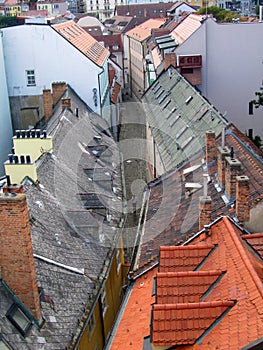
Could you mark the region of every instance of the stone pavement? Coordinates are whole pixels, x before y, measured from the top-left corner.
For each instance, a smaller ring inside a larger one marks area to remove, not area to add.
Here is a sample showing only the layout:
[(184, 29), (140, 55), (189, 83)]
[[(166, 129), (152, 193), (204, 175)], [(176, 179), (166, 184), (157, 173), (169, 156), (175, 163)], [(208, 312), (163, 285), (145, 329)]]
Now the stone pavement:
[[(146, 159), (146, 146), (145, 139), (146, 133), (145, 116), (140, 102), (137, 102), (130, 97), (126, 97), (124, 102), (120, 106), (120, 133), (119, 144), (123, 159), (126, 196), (127, 205), (126, 209), (127, 215), (123, 233), (123, 237), (126, 256), (125, 258), (126, 262), (130, 262), (136, 236), (139, 217), (142, 201), (143, 191), (148, 179), (148, 171)], [(132, 196), (135, 195), (137, 200), (136, 205), (136, 212), (133, 211), (133, 205)]]

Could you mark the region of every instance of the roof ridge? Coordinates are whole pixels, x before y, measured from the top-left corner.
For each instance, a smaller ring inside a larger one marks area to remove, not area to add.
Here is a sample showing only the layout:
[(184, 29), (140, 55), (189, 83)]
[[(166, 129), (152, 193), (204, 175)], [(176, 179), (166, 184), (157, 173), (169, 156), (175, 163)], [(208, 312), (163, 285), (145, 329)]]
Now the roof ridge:
[(209, 249), (209, 248), (211, 249), (215, 247), (215, 245), (211, 244), (197, 244), (199, 245), (195, 245), (179, 246), (160, 246), (160, 252), (162, 251), (166, 251), (183, 250), (194, 250)]
[(237, 236), (236, 234), (233, 234), (233, 229), (228, 218), (224, 217), (223, 216), (223, 221), (226, 226), (237, 249), (240, 255), (240, 257), (244, 263), (248, 271), (256, 286), (261, 297), (262, 299), (263, 297), (263, 284), (256, 271), (248, 256), (247, 252), (243, 245), (241, 240), (241, 236)]
[(263, 233), (262, 233), (258, 232), (260, 233), (246, 234), (242, 235), (241, 238), (243, 239), (260, 238), (262, 237), (263, 239)]
[(179, 277), (202, 276), (217, 276), (221, 275), (223, 271), (219, 270), (209, 270), (205, 271), (188, 271), (170, 272), (158, 272), (156, 276), (159, 277)]
[(160, 310), (170, 310), (189, 309), (193, 309), (212, 308), (222, 306), (231, 307), (229, 306), (234, 306), (235, 302), (234, 300), (220, 300), (218, 301), (196, 302), (192, 303), (186, 303), (166, 304), (154, 304), (153, 307), (155, 311)]

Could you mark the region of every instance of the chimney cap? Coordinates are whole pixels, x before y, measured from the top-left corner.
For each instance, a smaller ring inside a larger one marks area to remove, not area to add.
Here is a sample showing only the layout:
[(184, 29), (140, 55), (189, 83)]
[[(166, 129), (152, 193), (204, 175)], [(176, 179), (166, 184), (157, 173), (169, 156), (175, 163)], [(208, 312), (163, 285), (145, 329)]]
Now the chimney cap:
[(245, 181), (243, 182), (248, 181), (249, 181), (249, 177), (245, 175), (238, 175), (240, 176), (236, 176), (236, 180), (239, 181)]

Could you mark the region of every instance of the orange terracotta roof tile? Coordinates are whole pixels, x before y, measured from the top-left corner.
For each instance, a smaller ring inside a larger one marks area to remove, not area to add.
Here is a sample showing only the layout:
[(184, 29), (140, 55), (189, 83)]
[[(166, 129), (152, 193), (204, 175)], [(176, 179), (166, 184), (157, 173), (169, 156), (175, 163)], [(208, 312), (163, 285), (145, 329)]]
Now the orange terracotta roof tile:
[(234, 306), (234, 301), (213, 301), (215, 302), (192, 303), (156, 305), (153, 305), (152, 337), (152, 343), (156, 346), (168, 346), (194, 344), (195, 342), (226, 310)]
[(100, 44), (90, 35), (82, 28), (72, 20), (61, 23), (52, 25), (52, 28), (60, 34), (93, 62), (99, 66), (102, 66), (109, 55), (109, 51)]
[(161, 27), (166, 21), (165, 19), (161, 18), (158, 18), (154, 19), (150, 19), (139, 25), (127, 32), (126, 31), (126, 35), (135, 39), (139, 41), (143, 41), (149, 37), (150, 37), (152, 29)]
[(194, 246), (188, 245), (190, 246), (172, 246), (168, 247), (160, 246), (160, 263), (159, 268), (160, 272), (183, 271), (193, 271), (203, 260), (211, 251), (215, 247), (212, 245), (206, 245)]
[(203, 21), (204, 17), (203, 15), (190, 14), (189, 16), (185, 17), (185, 19), (178, 25), (176, 27), (171, 33), (172, 36), (179, 45), (181, 44), (189, 37), (201, 26), (201, 22)]
[(157, 272), (157, 268), (154, 268), (135, 280), (135, 281), (128, 299), (124, 314), (123, 314), (117, 331), (110, 348), (112, 350), (123, 350), (121, 349), (137, 350), (143, 348), (143, 338), (150, 335), (150, 329), (149, 325), (150, 323), (151, 305), (154, 301), (154, 297), (152, 296), (153, 282), (155, 276)]
[(179, 272), (157, 273), (156, 280), (156, 304), (173, 304), (188, 302), (192, 303), (195, 302), (200, 302), (202, 297), (212, 284), (222, 275), (222, 271), (215, 270), (213, 271), (195, 271)]
[(242, 239), (246, 240), (249, 245), (253, 247), (253, 248), (261, 257), (263, 260), (263, 233), (260, 233), (256, 234), (250, 234), (244, 235), (243, 234)]

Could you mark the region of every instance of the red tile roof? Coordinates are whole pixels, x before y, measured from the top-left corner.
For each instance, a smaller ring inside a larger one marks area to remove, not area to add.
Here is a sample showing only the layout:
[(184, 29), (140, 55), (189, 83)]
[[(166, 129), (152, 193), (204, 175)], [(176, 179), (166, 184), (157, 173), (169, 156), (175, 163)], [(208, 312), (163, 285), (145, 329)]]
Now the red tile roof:
[(247, 235), (243, 235), (242, 238), (246, 240), (248, 244), (252, 246), (257, 252), (261, 257), (263, 260), (263, 233), (257, 233), (259, 234)]
[[(202, 296), (208, 289), (219, 277), (222, 273), (222, 271), (215, 270), (213, 271), (193, 271), (179, 272), (157, 273), (156, 280), (156, 286), (157, 290), (156, 295), (156, 304), (174, 304), (188, 302), (192, 303), (196, 302), (200, 302)], [(176, 266), (175, 269), (176, 272)]]
[(203, 15), (189, 14), (191, 15), (186, 16), (183, 21), (181, 21), (171, 33), (172, 36), (176, 41), (179, 45), (181, 44), (189, 37), (201, 26), (201, 22), (203, 21), (204, 17)]
[(128, 31), (126, 34), (127, 35), (139, 41), (143, 41), (149, 37), (150, 37), (152, 29), (161, 27), (166, 21), (166, 20), (161, 18), (158, 18), (154, 19), (150, 19)]
[(90, 35), (82, 28), (72, 20), (57, 24), (52, 25), (52, 28), (60, 34), (93, 62), (99, 66), (102, 66), (109, 55), (109, 51), (100, 44)]
[(115, 15), (122, 16), (138, 17), (153, 18), (165, 17), (167, 16), (167, 12), (171, 10), (173, 4), (171, 3), (161, 2), (157, 3), (158, 2), (154, 3), (137, 4), (125, 5), (120, 5), (116, 6), (115, 11)]
[(153, 308), (152, 333), (152, 342), (154, 346), (172, 346), (179, 345), (194, 344), (197, 339), (229, 308), (234, 306), (234, 301), (213, 301), (215, 302), (192, 303), (176, 304), (154, 305)]
[(152, 295), (153, 283), (153, 279), (157, 272), (157, 268), (155, 268), (135, 280), (134, 284), (133, 284), (131, 293), (128, 299), (124, 314), (122, 316), (118, 329), (117, 334), (114, 338), (110, 349), (113, 350), (137, 350), (143, 348), (143, 341), (144, 337), (149, 336), (150, 332), (149, 323), (151, 311), (150, 305), (154, 302), (154, 298)]
[[(181, 250), (176, 247), (162, 248), (166, 255), (160, 254), (160, 266), (163, 265), (162, 258), (174, 260), (174, 251), (178, 255), (183, 252), (180, 259), (189, 260), (185, 267), (192, 266), (192, 271), (176, 272), (177, 268), (175, 264), (173, 272), (156, 272), (156, 295), (155, 304), (151, 305), (151, 284), (149, 280), (155, 276), (156, 268), (145, 273), (135, 280), (135, 284), (129, 295), (129, 299), (115, 336), (112, 349), (141, 349), (143, 338), (149, 335), (145, 326), (150, 327), (150, 318), (148, 309), (152, 308), (152, 327), (151, 332), (153, 345), (172, 349), (175, 345), (177, 350), (240, 349), (262, 338), (263, 322), (263, 261), (251, 245), (253, 241), (261, 251), (263, 243), (263, 234), (242, 235), (244, 231), (239, 227), (228, 217), (223, 217), (211, 224), (207, 233), (203, 230), (186, 243)], [(202, 264), (197, 264), (193, 251), (198, 250), (205, 245), (215, 247), (211, 252), (203, 256)], [(139, 317), (143, 306), (144, 318)], [(136, 343), (128, 345), (135, 339)], [(137, 340), (141, 335), (141, 343)]]

